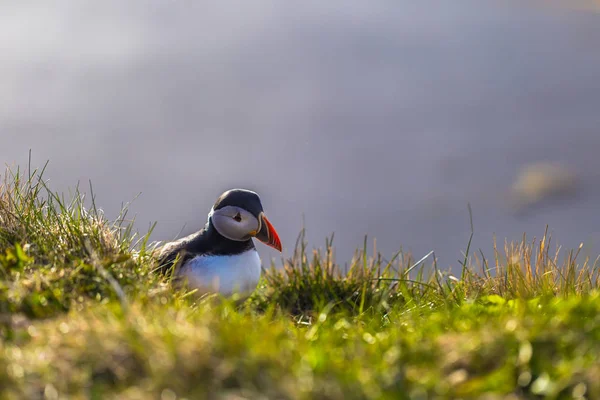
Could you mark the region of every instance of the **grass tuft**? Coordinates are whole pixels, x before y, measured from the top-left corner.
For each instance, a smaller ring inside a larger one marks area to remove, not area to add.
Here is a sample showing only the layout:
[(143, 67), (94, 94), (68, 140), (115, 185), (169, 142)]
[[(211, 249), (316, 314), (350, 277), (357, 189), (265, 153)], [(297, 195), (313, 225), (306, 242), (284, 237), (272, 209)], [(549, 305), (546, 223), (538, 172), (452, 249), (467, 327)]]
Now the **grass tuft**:
[[(287, 312), (296, 317), (311, 317), (314, 313), (326, 308), (336, 311), (346, 311), (356, 315), (369, 311), (384, 313), (397, 304), (406, 306), (427, 300), (436, 301), (440, 291), (432, 277), (423, 278), (424, 260), (411, 264), (412, 260), (410, 256), (399, 252), (389, 261), (385, 261), (381, 254), (369, 255), (365, 244), (362, 250), (356, 252), (348, 267), (343, 268), (335, 262), (333, 255), (333, 236), (326, 240), (324, 252), (318, 249), (308, 252), (303, 229), (299, 235), (292, 258), (283, 262), (283, 268), (278, 268), (274, 263), (265, 275), (263, 290), (256, 293), (253, 304), (259, 309), (263, 309), (270, 304), (276, 304)], [(417, 280), (411, 280), (408, 274), (418, 268)]]
[(69, 199), (50, 190), (43, 178), (44, 169), (32, 171), (25, 176), (19, 169), (15, 172), (7, 170), (0, 188), (0, 287), (0, 313), (22, 313), (29, 317), (45, 317), (69, 310), (73, 303), (89, 299), (124, 299), (124, 292), (140, 293), (140, 282), (153, 280), (142, 265), (151, 257), (145, 246), (147, 237), (143, 238), (140, 244), (141, 251), (132, 251), (136, 236), (132, 234), (133, 224), (124, 224), (127, 209), (123, 210), (119, 218), (113, 222), (109, 222), (95, 204), (93, 196), (87, 207), (85, 196), (77, 189)]

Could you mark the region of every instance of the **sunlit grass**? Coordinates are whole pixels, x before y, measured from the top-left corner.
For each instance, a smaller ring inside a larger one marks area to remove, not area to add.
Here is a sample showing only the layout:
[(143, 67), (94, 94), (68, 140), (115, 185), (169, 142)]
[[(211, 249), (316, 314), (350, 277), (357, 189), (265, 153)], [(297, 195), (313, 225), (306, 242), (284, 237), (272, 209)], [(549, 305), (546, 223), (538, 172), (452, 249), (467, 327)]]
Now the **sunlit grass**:
[(333, 237), (326, 240), (323, 250), (309, 250), (301, 233), (293, 257), (266, 270), (258, 290), (246, 301), (197, 296), (172, 285), (168, 277), (156, 273), (148, 235), (136, 236), (125, 210), (116, 221), (108, 221), (96, 206), (91, 193), (88, 199), (78, 190), (66, 198), (51, 191), (43, 179), (43, 171), (6, 171), (0, 193), (0, 398), (164, 398), (395, 398), (530, 398), (535, 395), (558, 398), (600, 398), (600, 295), (595, 260), (580, 260), (579, 251), (557, 251), (549, 236), (498, 246), (489, 259), (466, 245), (465, 257), (454, 276), (437, 268), (434, 252), (418, 260), (401, 252), (386, 260), (382, 255), (368, 252), (367, 240), (347, 265), (339, 265), (333, 257)]

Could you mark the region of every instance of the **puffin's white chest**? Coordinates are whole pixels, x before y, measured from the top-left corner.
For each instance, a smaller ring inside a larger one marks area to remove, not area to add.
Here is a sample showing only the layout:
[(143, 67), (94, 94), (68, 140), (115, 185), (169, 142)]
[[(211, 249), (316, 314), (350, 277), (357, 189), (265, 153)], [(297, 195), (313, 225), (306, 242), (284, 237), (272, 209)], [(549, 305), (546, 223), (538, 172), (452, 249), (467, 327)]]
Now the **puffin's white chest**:
[(257, 251), (253, 249), (243, 253), (229, 256), (225, 255), (204, 255), (195, 257), (184, 264), (180, 272), (185, 277), (188, 279), (188, 284), (192, 287), (213, 292), (218, 292), (225, 295), (233, 294), (233, 292), (246, 293), (253, 291), (256, 287), (261, 275), (261, 261)]

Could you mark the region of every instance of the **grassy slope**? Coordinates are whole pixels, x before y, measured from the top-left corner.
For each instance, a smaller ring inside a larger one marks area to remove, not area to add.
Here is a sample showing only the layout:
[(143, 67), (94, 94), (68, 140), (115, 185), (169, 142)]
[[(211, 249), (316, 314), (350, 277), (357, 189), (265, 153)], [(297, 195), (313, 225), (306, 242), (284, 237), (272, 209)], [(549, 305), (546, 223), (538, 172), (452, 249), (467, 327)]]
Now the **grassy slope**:
[(366, 248), (358, 252), (347, 275), (342, 276), (330, 256), (330, 241), (323, 253), (307, 251), (300, 239), (295, 256), (287, 261), (284, 270), (268, 270), (258, 291), (246, 302), (199, 297), (170, 285), (168, 278), (153, 273), (151, 250), (144, 238), (137, 241), (123, 215), (117, 222), (107, 222), (92, 204), (87, 208), (78, 192), (68, 201), (50, 192), (37, 172), (24, 176), (9, 171), (0, 195), (0, 398), (191, 398), (337, 398), (420, 398), (445, 397), (529, 398), (538, 395), (563, 398), (600, 396), (600, 295), (596, 267), (576, 262), (576, 253), (551, 256), (547, 237), (533, 244), (520, 243), (497, 252), (494, 263), (467, 258), (460, 277), (452, 277), (432, 266), (432, 274), (424, 274), (423, 263), (411, 264), (410, 258), (400, 255), (388, 263), (378, 255), (367, 257)]

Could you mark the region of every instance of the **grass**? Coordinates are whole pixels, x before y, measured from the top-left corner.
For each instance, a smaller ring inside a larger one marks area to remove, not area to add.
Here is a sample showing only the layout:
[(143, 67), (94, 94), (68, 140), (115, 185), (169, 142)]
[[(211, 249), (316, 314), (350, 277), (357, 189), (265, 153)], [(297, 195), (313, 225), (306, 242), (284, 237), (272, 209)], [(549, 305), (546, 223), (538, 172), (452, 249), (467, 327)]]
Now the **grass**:
[(156, 273), (148, 235), (136, 236), (125, 208), (117, 221), (107, 221), (92, 198), (86, 199), (77, 188), (68, 199), (51, 191), (43, 179), (43, 171), (7, 171), (0, 189), (0, 398), (187, 399), (220, 398), (366, 399), (427, 398), (600, 398), (600, 296), (597, 264), (579, 258), (578, 251), (551, 252), (551, 240), (546, 233), (540, 239), (498, 246), (491, 261), (467, 249), (458, 277), (436, 268), (434, 253), (417, 262), (401, 252), (388, 261), (378, 254), (368, 254), (366, 241), (345, 270), (332, 258), (332, 237), (326, 241), (324, 250), (309, 251), (301, 234), (293, 256), (280, 268), (267, 269), (257, 291), (248, 300), (201, 297), (170, 284), (169, 278)]

